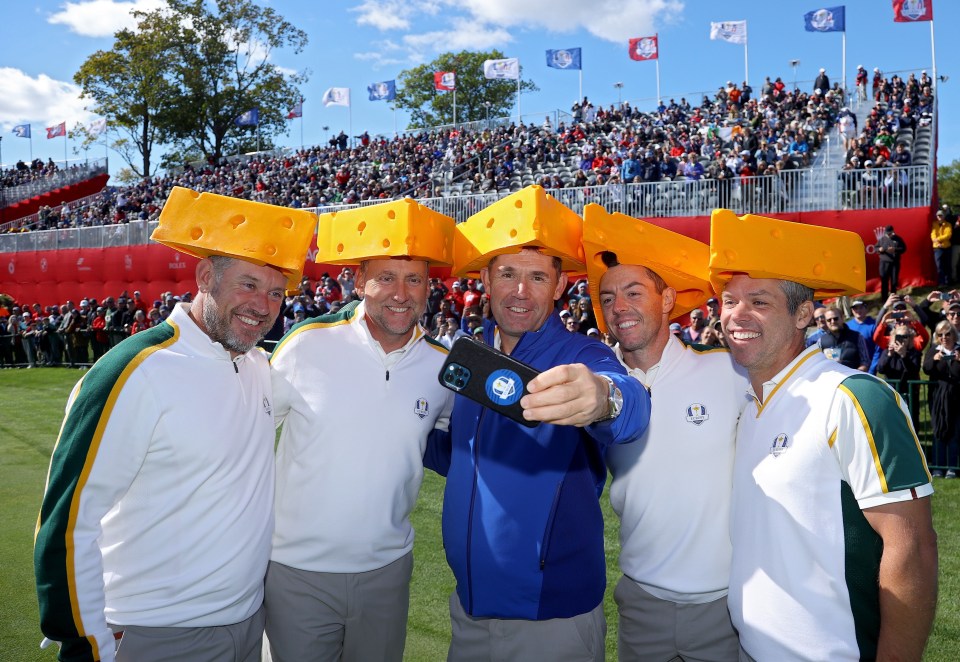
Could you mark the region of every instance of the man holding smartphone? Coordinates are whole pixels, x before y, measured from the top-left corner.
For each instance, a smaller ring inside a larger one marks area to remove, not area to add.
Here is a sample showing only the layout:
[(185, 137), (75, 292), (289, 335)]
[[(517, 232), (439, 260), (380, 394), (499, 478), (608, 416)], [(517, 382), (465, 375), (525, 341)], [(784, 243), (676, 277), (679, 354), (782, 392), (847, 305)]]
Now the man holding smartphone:
[(450, 600), (452, 638), (448, 660), (539, 660), (603, 662), (605, 626), (602, 602), (605, 585), (603, 522), (598, 500), (607, 474), (603, 456), (610, 445), (634, 441), (645, 431), (649, 417), (650, 397), (637, 381), (629, 377), (610, 349), (582, 334), (567, 333), (553, 307), (566, 289), (568, 273), (583, 273), (580, 218), (535, 185), (499, 201), (457, 227), (453, 272), (456, 277), (478, 273), (490, 298), (493, 321), (485, 320), (484, 342), (541, 371), (520, 401), (526, 419), (542, 423), (530, 429), (465, 397), (456, 397), (449, 433), (434, 434), (424, 460), (428, 467), (447, 477), (443, 514), (443, 544), (458, 585)]

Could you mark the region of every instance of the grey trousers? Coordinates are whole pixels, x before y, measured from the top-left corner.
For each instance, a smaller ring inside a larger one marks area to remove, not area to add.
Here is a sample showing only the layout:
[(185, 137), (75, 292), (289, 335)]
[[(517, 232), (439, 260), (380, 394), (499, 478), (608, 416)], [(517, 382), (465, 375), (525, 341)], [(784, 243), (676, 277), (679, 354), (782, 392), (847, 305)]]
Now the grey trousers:
[(448, 662), (567, 662), (604, 662), (606, 626), (602, 603), (590, 612), (573, 617), (537, 621), (514, 619), (474, 618), (465, 613), (455, 592), (449, 597), (452, 628), (452, 640), (447, 658)]
[(739, 654), (739, 640), (731, 622), (725, 597), (708, 603), (696, 604), (680, 604), (655, 597), (624, 575), (615, 587), (614, 596), (619, 613), (618, 649), (620, 662), (648, 661), (653, 662), (668, 662), (676, 659), (691, 662), (737, 662)]
[(413, 564), (412, 551), (384, 568), (362, 573), (323, 573), (300, 570), (271, 561), (267, 573), (264, 604), (266, 608), (266, 630), (273, 662), (322, 662), (342, 660), (346, 662), (402, 661), (409, 603), (409, 587)]
[(264, 611), (262, 606), (255, 614), (240, 623), (222, 626), (189, 628), (173, 627), (114, 626), (115, 631), (123, 631), (116, 653), (116, 662), (260, 662), (261, 644), (264, 628)]

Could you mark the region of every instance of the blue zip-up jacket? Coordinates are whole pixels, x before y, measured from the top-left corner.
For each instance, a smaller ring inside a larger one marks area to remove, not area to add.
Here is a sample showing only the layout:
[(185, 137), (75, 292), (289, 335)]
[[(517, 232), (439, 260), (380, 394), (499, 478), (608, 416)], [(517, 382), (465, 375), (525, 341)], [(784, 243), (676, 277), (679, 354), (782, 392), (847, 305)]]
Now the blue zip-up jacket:
[[(650, 397), (638, 381), (629, 377), (611, 350), (602, 343), (581, 334), (567, 332), (557, 315), (552, 315), (539, 331), (524, 333), (510, 355), (542, 372), (558, 365), (581, 363), (613, 379), (623, 394), (624, 407), (616, 420), (582, 428), (544, 424), (529, 429), (464, 397), (456, 396), (449, 432), (434, 432), (424, 458), (425, 465), (447, 477), (442, 520), (444, 546), (449, 564), (457, 580), (457, 592), (464, 610), (471, 616), (536, 620), (571, 617), (591, 611), (602, 601), (605, 588), (605, 569), (603, 523), (599, 500), (606, 477), (604, 454), (607, 444), (631, 442), (643, 434), (649, 421)], [(493, 346), (495, 325), (486, 323), (484, 337)]]

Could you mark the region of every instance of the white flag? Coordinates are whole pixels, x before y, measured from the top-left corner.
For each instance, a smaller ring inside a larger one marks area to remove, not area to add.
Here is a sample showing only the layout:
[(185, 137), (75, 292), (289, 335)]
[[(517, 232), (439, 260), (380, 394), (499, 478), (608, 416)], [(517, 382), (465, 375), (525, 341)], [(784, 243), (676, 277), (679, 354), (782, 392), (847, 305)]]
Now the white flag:
[(507, 59), (489, 60), (485, 60), (483, 64), (483, 70), (485, 78), (490, 79), (510, 79), (514, 80), (519, 79), (520, 73), (519, 58), (508, 58)]
[(350, 107), (350, 88), (331, 87), (325, 91), (322, 97), (322, 103), (325, 107), (333, 105), (344, 106)]
[(710, 40), (721, 40), (737, 44), (747, 44), (747, 22), (743, 20), (740, 21), (711, 22)]
[(95, 139), (105, 132), (107, 124), (105, 118), (100, 118), (90, 123), (86, 128), (89, 136)]

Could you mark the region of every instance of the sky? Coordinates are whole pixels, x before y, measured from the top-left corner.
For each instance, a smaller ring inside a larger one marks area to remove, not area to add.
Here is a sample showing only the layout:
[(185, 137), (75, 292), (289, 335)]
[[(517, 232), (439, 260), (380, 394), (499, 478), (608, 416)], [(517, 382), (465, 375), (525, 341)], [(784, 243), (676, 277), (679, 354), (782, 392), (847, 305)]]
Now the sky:
[[(578, 72), (547, 68), (545, 49), (582, 48), (582, 91), (592, 102), (607, 105), (622, 99), (646, 111), (654, 108), (657, 89), (657, 63), (632, 61), (627, 55), (629, 38), (659, 35), (661, 97), (698, 100), (730, 80), (740, 83), (746, 75), (758, 93), (765, 76), (777, 77), (808, 91), (822, 66), (833, 81), (842, 80), (842, 34), (805, 32), (803, 14), (824, 7), (811, 0), (726, 0), (445, 0), (253, 0), (274, 9), (309, 35), (309, 45), (299, 54), (277, 50), (270, 59), (285, 71), (310, 71), (309, 81), (303, 87), (303, 118), (289, 121), (289, 133), (276, 139), (280, 146), (300, 146), (324, 143), (341, 130), (386, 135), (405, 128), (408, 117), (404, 111), (393, 112), (385, 101), (367, 101), (367, 85), (396, 78), (402, 70), (428, 62), (442, 52), (497, 49), (520, 60), (523, 78), (534, 82), (541, 91), (524, 94), (520, 103), (524, 121), (538, 123), (558, 110), (568, 111), (580, 92)], [(150, 10), (163, 0), (38, 0), (5, 3), (0, 35), (0, 159), (8, 165), (30, 157), (57, 160), (85, 157), (62, 138), (47, 139), (45, 128), (65, 121), (68, 128), (95, 120), (72, 78), (85, 59), (98, 49), (110, 49), (116, 29), (131, 27), (130, 8)], [(857, 65), (886, 72), (932, 70), (930, 23), (894, 23), (891, 0), (846, 0), (846, 75), (851, 88)], [(960, 122), (951, 122), (960, 104), (960, 50), (950, 40), (960, 22), (960, 3), (944, 0), (933, 1), (937, 75), (950, 78), (939, 86), (940, 111), (939, 164), (960, 160)], [(747, 20), (747, 63), (743, 46), (709, 39), (711, 21)], [(320, 102), (326, 88), (350, 87), (352, 107), (324, 106)], [(12, 134), (13, 126), (31, 123), (33, 141)], [(109, 151), (111, 175), (125, 165), (117, 154)], [(104, 156), (103, 146), (89, 149), (89, 158)]]

